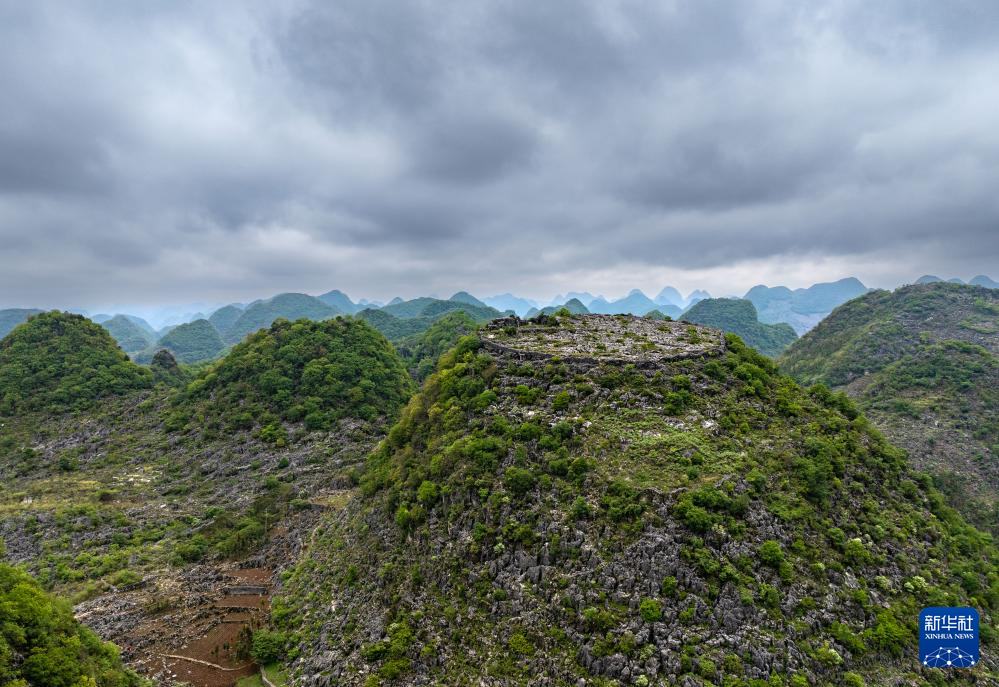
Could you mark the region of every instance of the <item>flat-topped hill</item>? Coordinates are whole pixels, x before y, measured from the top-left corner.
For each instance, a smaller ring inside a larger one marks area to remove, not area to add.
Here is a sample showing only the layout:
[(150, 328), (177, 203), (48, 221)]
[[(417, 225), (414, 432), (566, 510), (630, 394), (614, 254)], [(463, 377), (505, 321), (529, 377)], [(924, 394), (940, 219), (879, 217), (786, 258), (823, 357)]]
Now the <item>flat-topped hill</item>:
[(607, 362), (618, 361), (639, 364), (654, 364), (658, 362), (720, 354), (725, 348), (724, 337), (718, 330), (685, 322), (659, 321), (628, 315), (573, 315), (568, 317), (544, 316), (525, 321), (514, 317), (495, 320), (483, 330), (481, 337), (486, 348), (519, 353), (526, 358), (545, 358), (582, 359)]
[[(918, 662), (917, 619), (922, 607), (972, 605), (982, 612), (982, 637), (993, 641), (999, 586), (994, 576), (999, 555), (990, 537), (971, 528), (945, 504), (928, 479), (909, 473), (904, 454), (871, 428), (848, 399), (821, 386), (806, 391), (734, 335), (680, 323), (587, 315), (495, 322), (446, 353), (359, 475), (360, 488), (325, 516), (302, 559), (287, 574), (273, 621), (286, 638), (291, 682), (304, 685), (465, 685), (806, 687), (943, 684), (944, 678)], [(985, 650), (982, 662), (947, 684), (994, 684), (998, 666)]]

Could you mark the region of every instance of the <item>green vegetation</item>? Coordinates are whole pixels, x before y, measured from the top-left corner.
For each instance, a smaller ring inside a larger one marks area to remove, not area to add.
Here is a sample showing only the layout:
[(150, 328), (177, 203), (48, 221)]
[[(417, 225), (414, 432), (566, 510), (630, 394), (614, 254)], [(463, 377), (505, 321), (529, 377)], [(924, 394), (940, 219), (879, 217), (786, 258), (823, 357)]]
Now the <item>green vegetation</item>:
[(717, 328), (738, 335), (748, 344), (766, 355), (776, 356), (798, 338), (791, 326), (783, 323), (775, 324), (763, 324), (758, 320), (756, 309), (751, 301), (732, 298), (702, 299), (681, 316), (683, 320)]
[[(805, 391), (737, 337), (729, 334), (725, 351), (651, 366), (575, 361), (492, 352), (475, 336), (464, 337), (443, 358), (369, 461), (360, 481), (362, 497), (323, 523), (311, 550), (286, 579), (286, 595), (275, 600), (275, 623), (301, 651), (329, 650), (331, 664), (350, 667), (341, 679), (348, 684), (394, 680), (458, 685), (486, 679), (518, 685), (541, 673), (560, 683), (610, 684), (609, 664), (627, 668), (635, 685), (653, 660), (676, 681), (708, 679), (714, 684), (746, 686), (746, 658), (731, 648), (754, 646), (753, 660), (774, 684), (884, 684), (921, 675), (919, 666), (899, 658), (915, 654), (917, 610), (928, 605), (975, 605), (990, 629), (999, 606), (998, 553), (990, 540), (949, 508), (928, 480), (909, 471), (903, 453), (886, 442), (846, 397), (819, 386)], [(992, 679), (997, 666), (983, 663), (963, 684)], [(572, 318), (574, 340), (585, 340), (589, 318)], [(379, 639), (371, 641), (371, 618), (384, 619)], [(371, 580), (369, 585), (330, 583), (330, 579)], [(793, 652), (802, 662), (790, 671), (785, 658)], [(729, 647), (710, 644), (721, 632)], [(337, 621), (341, 635), (322, 630)]]
[[(202, 414), (231, 429), (259, 427), (264, 437), (275, 442), (284, 441), (282, 421), (303, 422), (307, 429), (330, 429), (339, 418), (350, 417), (372, 420), (380, 416), (394, 416), (408, 397), (411, 383), (402, 362), (382, 336), (359, 320), (339, 318), (322, 322), (303, 321), (278, 321), (268, 329), (251, 335), (205, 375), (191, 383), (177, 402), (178, 423), (183, 424), (187, 418)], [(196, 413), (188, 408), (191, 402), (201, 409)]]
[(397, 345), (397, 349), (415, 378), (419, 380), (424, 379), (436, 369), (437, 362), (442, 355), (456, 344), (458, 340), (476, 329), (476, 323), (463, 309), (446, 314), (437, 320), (424, 332), (404, 338)]
[(297, 293), (278, 294), (269, 300), (255, 303), (247, 307), (225, 332), (225, 340), (229, 343), (236, 343), (243, 340), (247, 335), (268, 327), (280, 317), (291, 321), (302, 319), (321, 321), (335, 317), (339, 311), (315, 297)]
[(433, 324), (434, 320), (428, 317), (422, 317), (404, 318), (395, 316), (383, 310), (372, 309), (361, 310), (355, 317), (364, 321), (384, 335), (389, 341), (401, 341), (418, 335), (424, 332)]
[(208, 320), (216, 329), (221, 334), (224, 339), (228, 339), (229, 333), (234, 325), (243, 314), (243, 310), (235, 305), (227, 305), (215, 311), (209, 316)]
[(479, 322), (483, 322), (499, 317), (503, 314), (491, 307), (480, 303), (476, 305), (465, 300), (442, 300), (426, 297), (416, 299), (382, 307), (381, 312), (403, 319), (414, 318), (426, 318), (435, 319), (446, 313), (459, 310), (466, 312), (473, 319)]
[(787, 351), (780, 361), (782, 368), (806, 383), (820, 383), (849, 392), (872, 421), (896, 443), (908, 450), (914, 465), (931, 473), (938, 486), (965, 516), (979, 526), (999, 533), (999, 314), (999, 292), (983, 288), (938, 282), (901, 288), (894, 292), (876, 291), (843, 305)]
[(129, 353), (134, 353), (144, 349), (153, 343), (153, 338), (141, 327), (125, 315), (117, 315), (101, 324), (112, 336), (123, 350)]
[(54, 311), (36, 315), (15, 329), (0, 342), (0, 414), (37, 410), (58, 411), (88, 407), (102, 397), (152, 386), (153, 376), (150, 371), (132, 363), (121, 350), (105, 329), (82, 316)]
[(191, 363), (215, 359), (223, 352), (226, 346), (216, 328), (208, 320), (200, 319), (192, 322), (177, 326), (159, 340), (156, 347), (169, 350), (180, 363)]
[(0, 684), (14, 687), (32, 685), (51, 687), (128, 687), (143, 684), (135, 674), (123, 668), (117, 648), (112, 644), (101, 641), (93, 632), (79, 624), (74, 618), (70, 604), (45, 593), (28, 574), (0, 562)]

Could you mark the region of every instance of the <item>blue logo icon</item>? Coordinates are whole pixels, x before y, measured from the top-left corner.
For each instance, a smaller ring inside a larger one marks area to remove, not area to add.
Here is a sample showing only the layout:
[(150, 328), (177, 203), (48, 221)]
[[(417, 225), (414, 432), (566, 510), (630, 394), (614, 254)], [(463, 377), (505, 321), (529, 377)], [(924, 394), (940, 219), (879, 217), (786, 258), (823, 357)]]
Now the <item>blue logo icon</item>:
[(968, 607), (928, 607), (921, 611), (919, 620), (920, 638), (919, 646), (921, 662), (924, 666), (946, 668), (975, 666), (979, 660), (979, 614), (975, 609)]

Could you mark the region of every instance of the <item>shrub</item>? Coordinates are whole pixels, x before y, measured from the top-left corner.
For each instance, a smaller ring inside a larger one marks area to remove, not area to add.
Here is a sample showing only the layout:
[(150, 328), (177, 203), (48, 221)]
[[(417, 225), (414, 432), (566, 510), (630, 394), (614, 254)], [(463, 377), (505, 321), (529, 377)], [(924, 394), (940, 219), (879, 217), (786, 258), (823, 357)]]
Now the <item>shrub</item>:
[(523, 468), (511, 467), (506, 470), (504, 477), (504, 481), (507, 488), (515, 495), (519, 497), (524, 495), (534, 487), (536, 480), (532, 472)]
[(844, 560), (851, 565), (862, 565), (869, 561), (870, 555), (860, 538), (853, 538), (846, 542), (844, 549)]
[(423, 504), (429, 506), (436, 502), (438, 498), (439, 492), (438, 486), (434, 481), (424, 480), (420, 485), (417, 491), (417, 500)]
[(643, 620), (647, 622), (654, 622), (659, 621), (662, 617), (662, 609), (660, 603), (653, 599), (645, 599), (640, 602), (639, 609), (639, 613)]
[(588, 519), (591, 515), (591, 508), (583, 496), (577, 496), (570, 509), (570, 514), (573, 519), (578, 520)]
[(555, 396), (553, 402), (553, 409), (557, 411), (565, 410), (570, 405), (571, 397), (568, 391), (562, 391)]
[(784, 554), (780, 543), (774, 540), (768, 540), (761, 545), (758, 549), (758, 556), (763, 563), (773, 568), (779, 568), (784, 561)]
[(895, 656), (902, 656), (911, 636), (906, 628), (900, 624), (890, 611), (886, 610), (878, 613), (875, 626), (863, 633), (869, 644), (879, 650)]
[(849, 671), (843, 674), (843, 685), (846, 687), (866, 687), (866, 684), (862, 676), (854, 672)]
[(534, 646), (526, 637), (523, 633), (517, 632), (512, 635), (509, 640), (508, 643), (509, 648), (515, 653), (524, 656), (529, 656), (534, 654), (535, 650)]
[(256, 663), (260, 665), (266, 665), (278, 661), (284, 657), (287, 639), (284, 633), (262, 629), (253, 633), (250, 653)]

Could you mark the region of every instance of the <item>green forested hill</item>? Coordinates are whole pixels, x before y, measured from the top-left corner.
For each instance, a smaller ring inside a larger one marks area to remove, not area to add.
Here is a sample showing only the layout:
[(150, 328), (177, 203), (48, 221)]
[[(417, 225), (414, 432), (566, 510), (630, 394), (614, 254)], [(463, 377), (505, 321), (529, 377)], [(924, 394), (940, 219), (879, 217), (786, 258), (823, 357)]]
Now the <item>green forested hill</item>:
[(460, 300), (445, 301), (429, 298), (422, 298), (400, 303), (380, 309), (366, 309), (359, 312), (356, 316), (365, 321), (385, 335), (391, 341), (399, 343), (426, 332), (437, 320), (447, 317), (449, 313), (461, 313), (478, 323), (483, 323), (501, 316), (500, 312), (488, 306), (475, 306)]
[(403, 301), (396, 303), (391, 303), (382, 308), (381, 311), (399, 318), (411, 318), (420, 316), (428, 305), (445, 301), (429, 297), (420, 297), (411, 300)]
[(79, 315), (53, 311), (36, 315), (17, 327), (0, 342), (0, 414), (32, 410), (50, 410), (54, 412), (91, 405), (102, 397), (151, 386), (153, 377), (149, 370), (132, 363), (104, 328)]
[(871, 418), (894, 442), (907, 449), (915, 465), (930, 470), (958, 507), (979, 525), (999, 530), (999, 430), (999, 292), (985, 288), (938, 282), (903, 287), (893, 292), (875, 291), (843, 305), (796, 343), (781, 357), (781, 368), (806, 383), (819, 382), (848, 391)]
[(478, 325), (463, 309), (442, 316), (430, 325), (427, 330), (401, 339), (397, 344), (397, 349), (405, 361), (414, 377), (419, 380), (425, 379), (435, 368), (440, 357), (457, 343), (460, 338), (473, 332)]
[(18, 569), (0, 562), (0, 684), (11, 687), (27, 686), (52, 687), (137, 687), (143, 683), (135, 674), (123, 669), (116, 646), (102, 641), (92, 632), (75, 621), (70, 604), (46, 594), (31, 577)]
[(281, 318), (291, 321), (300, 319), (323, 320), (335, 317), (340, 312), (319, 299), (305, 294), (285, 293), (249, 306), (231, 326), (226, 333), (226, 341), (230, 343), (239, 342), (248, 334), (270, 326), (276, 319)]
[[(351, 487), (357, 467), (410, 396), (413, 384), (401, 359), (383, 337), (359, 320), (279, 322), (249, 337), (220, 362), (203, 368), (189, 384), (191, 369), (178, 369), (168, 351), (158, 352), (150, 371), (126, 361), (105, 330), (84, 319), (58, 313), (41, 316), (42, 332), (33, 320), (11, 334), (20, 353), (45, 351), (40, 342), (60, 342), (51, 327), (77, 327), (103, 341), (128, 368), (149, 376), (148, 388), (120, 389), (67, 414), (50, 404), (38, 404), (0, 420), (0, 516), (0, 557), (23, 565), (46, 587), (75, 600), (80, 618), (103, 637), (119, 644), (129, 664), (158, 682), (168, 683), (194, 666), (164, 660), (166, 655), (188, 654), (213, 663), (246, 666), (252, 630), (259, 626), (259, 618), (217, 606), (243, 567), (252, 567), (262, 582), (279, 565), (287, 565), (310, 535), (320, 512)], [(77, 368), (60, 365), (54, 371), (53, 384), (72, 384)], [(204, 684), (227, 684), (233, 672), (214, 670)], [(61, 642), (57, 632), (47, 625), (36, 643)], [(28, 684), (91, 687), (94, 683), (43, 681)], [(78, 356), (89, 344), (74, 333), (71, 348)], [(0, 635), (13, 628), (0, 602)], [(22, 662), (0, 648), (0, 665)], [(120, 685), (109, 671), (96, 684)], [(87, 667), (85, 652), (81, 648), (73, 666)], [(101, 378), (101, 369), (90, 366), (86, 379)], [(25, 331), (39, 335), (29, 347)]]
[(117, 315), (106, 321), (100, 323), (111, 335), (126, 353), (132, 353), (140, 351), (152, 344), (155, 339), (145, 330), (125, 315)]
[(267, 329), (255, 333), (239, 344), (209, 373), (189, 386), (181, 407), (194, 403), (207, 416), (230, 426), (270, 426), (277, 432), (282, 420), (293, 422), (303, 421), (309, 429), (329, 428), (340, 418), (353, 417), (371, 420), (379, 416), (393, 416), (411, 392), (411, 382), (403, 364), (385, 338), (365, 323), (352, 318), (338, 318), (319, 322), (305, 320), (276, 322)]
[(225, 338), (232, 327), (243, 314), (243, 310), (233, 305), (227, 305), (213, 312), (208, 319), (221, 335)]
[(180, 363), (190, 363), (211, 360), (219, 356), (224, 350), (226, 346), (218, 331), (208, 320), (200, 319), (193, 322), (180, 325), (169, 332), (157, 342), (156, 348), (164, 348), (170, 351)]
[[(627, 317), (583, 316), (522, 323), (506, 320), (460, 341), (408, 406), (385, 442), (370, 456), (359, 494), (324, 520), (305, 558), (286, 579), (286, 593), (274, 602), (274, 621), (286, 636), (289, 668), (305, 684), (320, 676), (340, 684), (530, 685), (542, 674), (553, 684), (792, 686), (823, 685), (990, 684), (997, 679), (995, 613), (999, 606), (998, 554), (989, 537), (968, 526), (844, 397), (820, 387), (805, 391), (732, 334), (721, 345), (715, 332), (695, 325)], [(915, 628), (921, 607), (966, 604), (982, 611), (983, 662), (960, 675), (920, 666)]]
[(763, 324), (758, 319), (756, 309), (751, 301), (732, 298), (702, 299), (681, 316), (683, 320), (718, 328), (738, 335), (747, 343), (766, 355), (776, 356), (794, 341), (797, 337), (793, 328), (787, 324)]
[(391, 341), (398, 341), (425, 332), (433, 323), (435, 319), (428, 317), (413, 317), (405, 318), (395, 316), (381, 309), (373, 309), (369, 308), (361, 311), (355, 317), (364, 321), (380, 332)]

